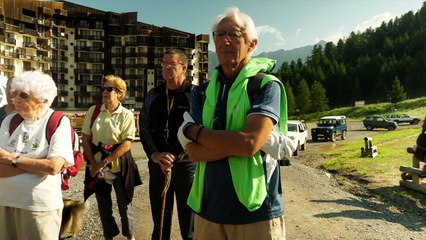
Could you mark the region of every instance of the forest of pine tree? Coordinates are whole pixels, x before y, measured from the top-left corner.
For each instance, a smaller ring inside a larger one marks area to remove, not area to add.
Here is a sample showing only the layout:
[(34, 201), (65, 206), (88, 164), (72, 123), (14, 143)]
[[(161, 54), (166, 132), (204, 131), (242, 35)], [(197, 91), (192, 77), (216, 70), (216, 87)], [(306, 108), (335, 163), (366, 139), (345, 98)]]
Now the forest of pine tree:
[(301, 59), (290, 63), (284, 62), (276, 74), (279, 79), (285, 83), (286, 88), (292, 91), (292, 105), (296, 107), (289, 107), (289, 114), (293, 115), (297, 109), (301, 113), (308, 113), (321, 111), (331, 108), (346, 106), (353, 106), (355, 101), (363, 100), (367, 103), (388, 102), (396, 102), (411, 98), (426, 96), (426, 1), (417, 13), (409, 12), (386, 23), (382, 23), (380, 27), (373, 29), (369, 28), (364, 32), (353, 32), (345, 39), (340, 39), (337, 44), (329, 41), (324, 47), (316, 45), (304, 63)]

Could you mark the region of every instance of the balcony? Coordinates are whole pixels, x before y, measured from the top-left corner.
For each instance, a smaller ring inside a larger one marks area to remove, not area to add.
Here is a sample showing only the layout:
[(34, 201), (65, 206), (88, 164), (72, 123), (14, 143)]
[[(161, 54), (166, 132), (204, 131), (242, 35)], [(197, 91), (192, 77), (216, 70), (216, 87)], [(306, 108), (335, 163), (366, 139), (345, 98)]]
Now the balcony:
[(52, 105), (52, 107), (62, 108), (66, 108), (68, 107), (68, 103), (66, 102), (53, 102)]
[(125, 52), (125, 57), (147, 57), (148, 53), (146, 52), (127, 52), (126, 54)]
[(146, 80), (146, 76), (144, 75), (138, 74), (140, 75), (136, 74), (134, 75), (125, 75), (124, 78), (128, 80), (135, 79), (142, 80)]
[(68, 73), (68, 69), (64, 67), (51, 67), (51, 72), (54, 73)]
[(36, 30), (30, 29), (23, 29), (18, 31), (20, 32), (18, 33), (34, 36), (39, 36), (38, 32)]
[(78, 39), (87, 39), (88, 40), (90, 35), (88, 34), (77, 34), (75, 38)]
[(91, 72), (91, 70), (90, 69), (76, 68), (74, 71), (75, 74), (90, 74)]
[(54, 55), (52, 58), (52, 60), (57, 61), (68, 61), (68, 57), (64, 56), (60, 56)]
[(33, 67), (29, 66), (24, 66), (23, 69), (25, 71), (31, 71), (35, 70)]
[(37, 48), (37, 46), (35, 42), (24, 42), (22, 43), (23, 47), (30, 48)]
[(56, 79), (56, 83), (59, 84), (69, 85), (68, 84), (69, 81), (66, 79), (61, 77), (61, 78)]
[(78, 57), (76, 58), (76, 62), (88, 62), (89, 64), (90, 60), (90, 57), (85, 56), (87, 57)]
[[(86, 75), (80, 75), (79, 77), (75, 79), (75, 85), (87, 85), (92, 81), (86, 77), (89, 77)], [(87, 97), (87, 95), (89, 93), (85, 93)]]
[(1, 53), (4, 57), (9, 58), (19, 58), (19, 55), (16, 53), (14, 52), (4, 51), (5, 50), (1, 51)]
[(124, 64), (122, 63), (112, 63), (112, 67), (115, 68), (120, 68), (124, 67)]
[(64, 44), (54, 44), (53, 43), (52, 48), (66, 50), (67, 51), (68, 50), (68, 46)]
[(103, 74), (104, 70), (102, 69), (91, 69), (91, 73), (94, 74)]
[(90, 61), (93, 63), (103, 63), (104, 61), (104, 59), (102, 58), (90, 58)]
[(118, 53), (116, 52), (117, 53), (113, 53), (112, 52), (111, 57), (119, 58), (122, 58), (123, 57), (123, 53), (119, 52)]
[(6, 24), (6, 30), (8, 31), (15, 32), (19, 32), (20, 30), (21, 29), (17, 26), (9, 24)]
[(6, 37), (5, 39), (5, 43), (9, 44), (16, 45), (16, 39), (14, 38)]
[(41, 25), (47, 26), (50, 27), (52, 26), (52, 21), (46, 19), (42, 20), (44, 19), (38, 19), (38, 24)]
[(36, 23), (37, 19), (37, 18), (32, 16), (22, 15), (21, 18), (22, 21), (30, 23)]
[(59, 90), (58, 93), (59, 96), (68, 96), (68, 91), (63, 90)]
[(110, 45), (115, 46), (121, 46), (122, 45), (122, 41), (114, 41), (110, 43), (112, 44)]
[(105, 37), (104, 36), (94, 35), (89, 35), (89, 39), (92, 40), (100, 40), (104, 41), (105, 39)]
[[(54, 25), (61, 26), (66, 26), (66, 21), (62, 20), (55, 20), (53, 21)], [(57, 10), (59, 9), (54, 9)]]
[(44, 32), (37, 32), (37, 37), (40, 38), (51, 38), (52, 34), (50, 32), (46, 31)]
[(0, 69), (4, 71), (11, 72), (13, 72), (15, 70), (15, 66), (14, 65), (0, 64)]
[(68, 34), (65, 34), (67, 33), (56, 31), (58, 32), (54, 32), (52, 33), (54, 37), (68, 39)]
[(126, 63), (124, 66), (127, 68), (144, 68), (148, 65), (147, 64), (141, 63), (137, 63), (129, 64), (131, 63)]
[(88, 23), (78, 23), (76, 26), (76, 28), (85, 28), (89, 29), (90, 28), (90, 24)]

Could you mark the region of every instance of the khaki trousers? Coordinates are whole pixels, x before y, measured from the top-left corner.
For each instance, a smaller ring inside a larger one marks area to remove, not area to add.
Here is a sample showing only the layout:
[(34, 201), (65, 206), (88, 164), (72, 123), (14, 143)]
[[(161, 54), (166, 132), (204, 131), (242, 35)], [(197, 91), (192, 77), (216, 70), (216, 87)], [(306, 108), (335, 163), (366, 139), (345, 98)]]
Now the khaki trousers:
[(58, 240), (60, 228), (62, 217), (62, 208), (52, 211), (32, 211), (16, 208), (0, 206), (0, 224), (1, 228), (0, 235), (0, 239), (29, 240)]
[(285, 224), (283, 216), (278, 217), (268, 221), (263, 221), (250, 224), (237, 225), (223, 224), (218, 224), (207, 220), (203, 218), (196, 214), (195, 217), (195, 227), (194, 240), (260, 240), (258, 239), (267, 240), (285, 240)]

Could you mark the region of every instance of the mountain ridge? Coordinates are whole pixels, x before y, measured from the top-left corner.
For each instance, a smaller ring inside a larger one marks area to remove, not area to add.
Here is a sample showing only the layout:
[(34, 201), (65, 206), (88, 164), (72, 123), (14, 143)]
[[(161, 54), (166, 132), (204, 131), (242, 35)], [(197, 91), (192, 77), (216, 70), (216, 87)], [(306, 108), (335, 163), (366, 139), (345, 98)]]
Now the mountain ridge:
[[(272, 72), (276, 73), (281, 66), (284, 62), (296, 61), (300, 58), (303, 62), (312, 52), (314, 46), (319, 44), (324, 47), (327, 41), (321, 41), (316, 44), (300, 47), (289, 50), (280, 49), (275, 51), (267, 52), (263, 52), (253, 57), (264, 57), (273, 59), (277, 61), (277, 62)], [(217, 58), (217, 56), (215, 52), (209, 50), (208, 52), (209, 62), (208, 66), (209, 76), (210, 76), (215, 67), (219, 64)]]

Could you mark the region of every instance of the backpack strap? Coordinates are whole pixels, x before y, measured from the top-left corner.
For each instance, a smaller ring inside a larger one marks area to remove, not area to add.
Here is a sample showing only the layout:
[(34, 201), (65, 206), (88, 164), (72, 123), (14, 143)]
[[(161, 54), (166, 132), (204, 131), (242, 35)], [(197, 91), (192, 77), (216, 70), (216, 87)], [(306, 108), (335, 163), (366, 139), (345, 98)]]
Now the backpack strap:
[[(54, 111), (49, 117), (49, 119), (45, 130), (46, 132), (46, 139), (49, 145), (52, 136), (55, 132), (61, 121), (63, 116), (64, 116), (62, 112)], [(17, 114), (16, 115), (12, 117), (9, 128), (9, 134), (11, 135), (16, 129), (23, 121), (24, 120), (21, 115)], [(72, 142), (74, 142), (74, 134), (72, 134)]]
[(91, 129), (94, 123), (94, 122), (98, 116), (99, 115), (102, 104), (97, 104), (92, 115), (91, 120), (90, 129)]
[[(252, 104), (257, 97), (258, 97), (260, 88), (261, 88), (261, 84), (263, 79), (266, 74), (267, 73), (262, 72), (258, 72), (255, 76), (250, 77), (247, 86), (247, 92), (249, 97), (250, 105), (252, 105)], [(206, 96), (205, 91), (207, 87), (207, 84), (205, 84), (201, 94), (202, 102), (203, 105), (207, 97)]]
[(20, 114), (16, 113), (12, 118), (9, 126), (9, 135), (13, 135), (12, 134), (16, 129), (23, 121), (24, 120), (22, 116)]
[[(49, 118), (46, 128), (46, 139), (49, 145), (52, 137), (56, 130), (59, 126), (64, 116), (62, 112), (56, 111), (54, 111)], [(72, 127), (70, 127), (71, 135), (71, 141), (73, 150), (79, 149), (79, 140), (77, 141), (75, 140), (79, 138), (75, 131)]]
[(250, 104), (252, 105), (255, 99), (258, 97), (260, 88), (261, 88), (261, 84), (263, 79), (266, 74), (267, 73), (259, 72), (254, 76), (249, 79), (247, 86), (247, 90), (249, 98)]
[[(52, 137), (59, 125), (63, 117), (64, 116), (62, 112), (56, 111), (55, 111), (50, 115), (45, 131), (46, 129), (46, 139), (49, 145)], [(74, 135), (71, 131), (72, 141), (73, 144), (74, 142)]]

